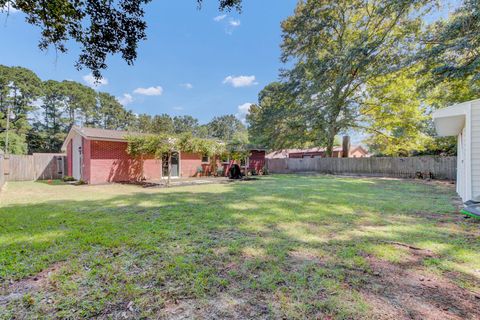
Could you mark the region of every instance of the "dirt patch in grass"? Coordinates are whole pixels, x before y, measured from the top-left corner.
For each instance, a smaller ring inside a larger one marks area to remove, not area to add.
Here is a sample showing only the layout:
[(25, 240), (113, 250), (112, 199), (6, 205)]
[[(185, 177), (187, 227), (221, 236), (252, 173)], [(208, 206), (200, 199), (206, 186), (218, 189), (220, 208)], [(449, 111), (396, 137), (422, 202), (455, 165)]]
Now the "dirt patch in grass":
[(227, 294), (223, 294), (216, 297), (203, 300), (195, 300), (195, 299), (176, 301), (171, 301), (165, 304), (165, 307), (162, 311), (162, 317), (170, 320), (191, 319), (269, 319), (269, 309), (267, 305), (260, 302), (265, 299), (260, 298), (262, 297), (252, 296), (238, 297)]
[(396, 264), (381, 260), (370, 256), (366, 258), (370, 265), (372, 273), (368, 280), (359, 290), (372, 307), (372, 312), (380, 319), (459, 319), (480, 319), (480, 295), (461, 288), (445, 275), (433, 274), (422, 269), (421, 265), (423, 260), (433, 255), (427, 250), (418, 250), (409, 248), (411, 255), (406, 261)]
[(57, 262), (48, 268), (44, 270), (33, 276), (17, 281), (12, 282), (7, 286), (0, 289), (0, 306), (8, 304), (11, 301), (20, 299), (24, 297), (25, 295), (35, 293), (35, 292), (44, 290), (47, 286), (49, 282), (49, 277), (53, 274), (57, 272), (64, 264), (64, 262)]

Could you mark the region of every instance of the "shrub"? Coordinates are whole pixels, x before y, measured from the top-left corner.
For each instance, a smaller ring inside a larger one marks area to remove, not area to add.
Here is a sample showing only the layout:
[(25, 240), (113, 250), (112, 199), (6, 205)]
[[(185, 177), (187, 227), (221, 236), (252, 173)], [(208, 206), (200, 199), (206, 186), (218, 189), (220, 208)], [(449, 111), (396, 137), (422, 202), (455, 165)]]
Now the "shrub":
[(263, 175), (269, 175), (269, 171), (267, 167), (263, 167), (262, 172)]
[(217, 173), (216, 171), (217, 176), (221, 176), (220, 177), (224, 176), (224, 174), (225, 172), (223, 167), (219, 167), (218, 169), (217, 167)]
[(201, 176), (202, 175), (204, 171), (202, 166), (197, 167), (197, 171), (196, 169), (197, 175)]
[(62, 180), (65, 182), (70, 182), (75, 181), (75, 178), (72, 176), (64, 176)]

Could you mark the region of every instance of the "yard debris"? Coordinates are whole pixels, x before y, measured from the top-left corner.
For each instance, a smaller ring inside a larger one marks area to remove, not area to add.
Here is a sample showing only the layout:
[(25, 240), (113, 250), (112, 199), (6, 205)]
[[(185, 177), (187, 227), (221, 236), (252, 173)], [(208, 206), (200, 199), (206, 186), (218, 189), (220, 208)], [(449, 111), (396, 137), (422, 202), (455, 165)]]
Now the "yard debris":
[(405, 247), (409, 249), (417, 251), (421, 251), (425, 252), (427, 256), (434, 256), (435, 254), (431, 251), (427, 249), (424, 249), (407, 244), (399, 242), (393, 241), (382, 241), (385, 243), (398, 246)]

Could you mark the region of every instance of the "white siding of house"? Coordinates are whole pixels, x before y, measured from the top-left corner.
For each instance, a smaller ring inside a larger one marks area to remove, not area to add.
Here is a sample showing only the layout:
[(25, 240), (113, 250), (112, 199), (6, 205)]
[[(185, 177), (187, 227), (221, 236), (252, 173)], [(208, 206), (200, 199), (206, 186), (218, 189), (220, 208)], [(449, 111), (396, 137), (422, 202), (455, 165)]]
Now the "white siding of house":
[(471, 127), (471, 171), (472, 199), (480, 198), (480, 100), (473, 100), (471, 106), (471, 119), (470, 123)]
[(465, 155), (466, 157), (465, 150), (466, 152), (465, 143), (465, 136), (466, 130), (464, 127), (461, 133), (457, 136), (457, 172), (456, 187), (456, 191), (464, 201), (467, 197), (466, 192), (466, 169), (465, 164), (466, 166)]
[(77, 180), (80, 180), (82, 177), (81, 172), (82, 174), (82, 166), (81, 159), (82, 159), (80, 151), (79, 151), (82, 146), (82, 138), (79, 134), (75, 134), (72, 139), (72, 173), (73, 177)]

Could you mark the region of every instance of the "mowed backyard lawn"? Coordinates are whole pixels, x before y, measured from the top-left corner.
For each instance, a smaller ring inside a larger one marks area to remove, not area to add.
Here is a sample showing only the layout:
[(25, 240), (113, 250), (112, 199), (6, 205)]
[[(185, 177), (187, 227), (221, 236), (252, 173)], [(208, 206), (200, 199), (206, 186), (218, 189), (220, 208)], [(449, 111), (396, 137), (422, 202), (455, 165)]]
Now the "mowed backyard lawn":
[(457, 215), (454, 187), (450, 184), (380, 179), (346, 178), (326, 176), (283, 175), (263, 177), (256, 181), (164, 188), (144, 188), (128, 185), (78, 186), (32, 182), (9, 183), (0, 194), (0, 318), (163, 318), (168, 319), (201, 318), (274, 319), (278, 318), (363, 319), (480, 319), (480, 222)]

